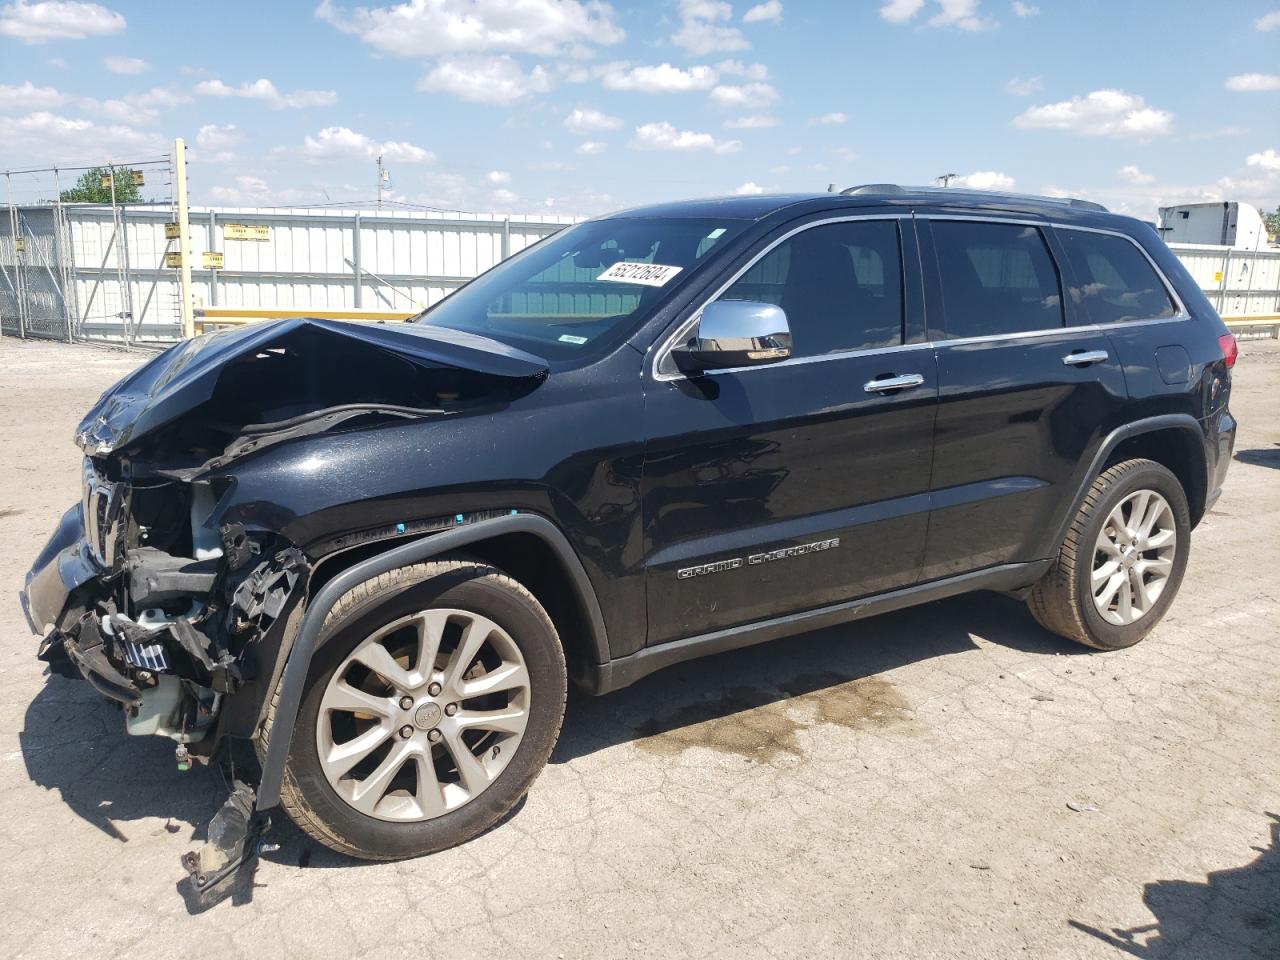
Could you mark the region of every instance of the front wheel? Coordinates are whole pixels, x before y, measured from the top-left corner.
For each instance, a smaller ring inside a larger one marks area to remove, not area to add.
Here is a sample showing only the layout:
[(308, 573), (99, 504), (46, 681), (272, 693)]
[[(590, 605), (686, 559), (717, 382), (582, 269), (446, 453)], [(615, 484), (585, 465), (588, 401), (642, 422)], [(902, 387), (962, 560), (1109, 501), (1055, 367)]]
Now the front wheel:
[[(567, 682), (564, 657), (556, 631), (542, 606), (522, 585), (491, 567), (467, 561), (443, 561), (405, 567), (358, 586), (340, 600), (325, 622), (326, 639), (317, 652), (299, 710), (281, 790), (281, 805), (302, 830), (328, 847), (358, 858), (384, 860), (419, 856), (465, 842), (492, 826), (514, 807), (547, 762), (563, 719)], [(264, 750), (274, 715), (273, 702), (262, 741)]]
[(1160, 621), (1175, 597), (1186, 567), (1190, 543), (1190, 517), (1185, 492), (1174, 474), (1153, 460), (1135, 459), (1110, 467), (1096, 479), (1072, 523), (1051, 567), (1027, 599), (1034, 617), (1049, 631), (1098, 649), (1113, 650), (1135, 645)]

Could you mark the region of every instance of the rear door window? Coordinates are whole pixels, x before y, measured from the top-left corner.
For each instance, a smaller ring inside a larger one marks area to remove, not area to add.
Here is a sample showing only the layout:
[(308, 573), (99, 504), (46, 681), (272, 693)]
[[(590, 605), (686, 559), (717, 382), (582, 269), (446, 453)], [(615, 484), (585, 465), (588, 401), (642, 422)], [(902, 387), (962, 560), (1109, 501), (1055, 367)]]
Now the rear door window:
[(1177, 309), (1166, 287), (1146, 257), (1131, 240), (1119, 236), (1059, 227), (1057, 233), (1066, 251), (1078, 285), (1070, 289), (1074, 302), (1084, 305), (1090, 322), (1101, 324), (1174, 317)]
[(945, 311), (945, 332), (939, 334), (948, 339), (1011, 334), (1063, 327), (1064, 319), (1060, 282), (1056, 266), (1041, 231), (1034, 226), (980, 222), (933, 220), (931, 224)]
[(901, 257), (897, 221), (871, 219), (827, 224), (805, 229), (778, 245), (752, 266), (722, 294), (719, 299), (761, 301), (780, 306), (785, 311), (793, 340), (793, 356), (800, 357), (895, 346), (902, 342), (903, 298)]

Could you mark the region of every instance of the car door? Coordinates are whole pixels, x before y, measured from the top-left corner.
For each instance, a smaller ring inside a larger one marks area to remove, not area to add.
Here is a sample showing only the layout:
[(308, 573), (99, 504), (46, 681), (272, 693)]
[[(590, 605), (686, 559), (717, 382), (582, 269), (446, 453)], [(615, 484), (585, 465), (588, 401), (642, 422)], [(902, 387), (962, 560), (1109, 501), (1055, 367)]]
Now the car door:
[(931, 516), (921, 579), (931, 580), (1002, 564), (1032, 561), (1050, 555), (1059, 522), (1074, 495), (1080, 461), (1091, 453), (1126, 398), (1124, 373), (1105, 335), (1091, 327), (1074, 325), (1076, 305), (1064, 299), (1057, 244), (1047, 226), (1035, 223), (956, 218), (921, 218), (919, 228), (924, 259), (930, 336), (935, 342), (939, 382), (939, 406), (935, 429)]
[[(903, 342), (907, 319), (920, 320), (921, 298), (918, 274), (904, 275), (903, 240), (916, 264), (914, 232), (909, 218), (881, 217), (817, 222), (773, 240), (721, 290), (720, 298), (773, 302), (787, 313), (793, 340), (792, 358), (772, 364), (684, 376), (659, 349), (645, 398), (646, 452), (642, 484), (650, 645), (817, 607), (916, 582), (925, 541), (936, 380), (933, 357), (920, 326), (914, 343)], [(695, 330), (687, 325), (677, 337), (683, 343)]]

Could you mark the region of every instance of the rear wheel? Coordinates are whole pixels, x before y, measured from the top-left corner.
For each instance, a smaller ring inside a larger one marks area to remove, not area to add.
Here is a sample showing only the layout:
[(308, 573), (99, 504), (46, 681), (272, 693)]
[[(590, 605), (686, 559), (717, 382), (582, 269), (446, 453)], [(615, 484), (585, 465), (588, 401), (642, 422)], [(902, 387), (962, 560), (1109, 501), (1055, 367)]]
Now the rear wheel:
[(1027, 601), (1035, 618), (1049, 630), (1086, 645), (1106, 651), (1136, 644), (1160, 621), (1175, 597), (1185, 570), (1190, 543), (1190, 518), (1185, 493), (1178, 479), (1164, 466), (1149, 460), (1130, 460), (1109, 468), (1096, 479), (1074, 520), (1051, 568), (1033, 590)]
[[(325, 623), (326, 641), (316, 654), (299, 711), (281, 790), (281, 805), (307, 834), (335, 850), (365, 859), (394, 859), (422, 855), (467, 841), (494, 824), (519, 801), (544, 766), (558, 736), (566, 695), (566, 670), (559, 639), (542, 606), (522, 585), (489, 566), (463, 561), (443, 561), (402, 568), (360, 586), (341, 599)], [(274, 704), (263, 740), (269, 739)]]

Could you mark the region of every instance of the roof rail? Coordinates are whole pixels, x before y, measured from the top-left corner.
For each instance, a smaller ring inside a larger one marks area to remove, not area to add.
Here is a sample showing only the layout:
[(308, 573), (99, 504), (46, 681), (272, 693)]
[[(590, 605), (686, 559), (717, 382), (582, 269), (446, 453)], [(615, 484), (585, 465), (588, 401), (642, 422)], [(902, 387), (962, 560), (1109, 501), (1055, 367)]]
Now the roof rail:
[(850, 187), (840, 191), (841, 195), (888, 194), (901, 194), (907, 192), (902, 186), (890, 183), (880, 183), (876, 184), (867, 184)]
[(931, 193), (978, 194), (984, 196), (1004, 198), (1015, 200), (1032, 200), (1086, 210), (1109, 212), (1106, 207), (1093, 201), (1070, 197), (1054, 197), (967, 188), (947, 188), (936, 186), (906, 187), (890, 183), (855, 185), (840, 191), (841, 195), (851, 196), (866, 195), (890, 195), (910, 193)]

